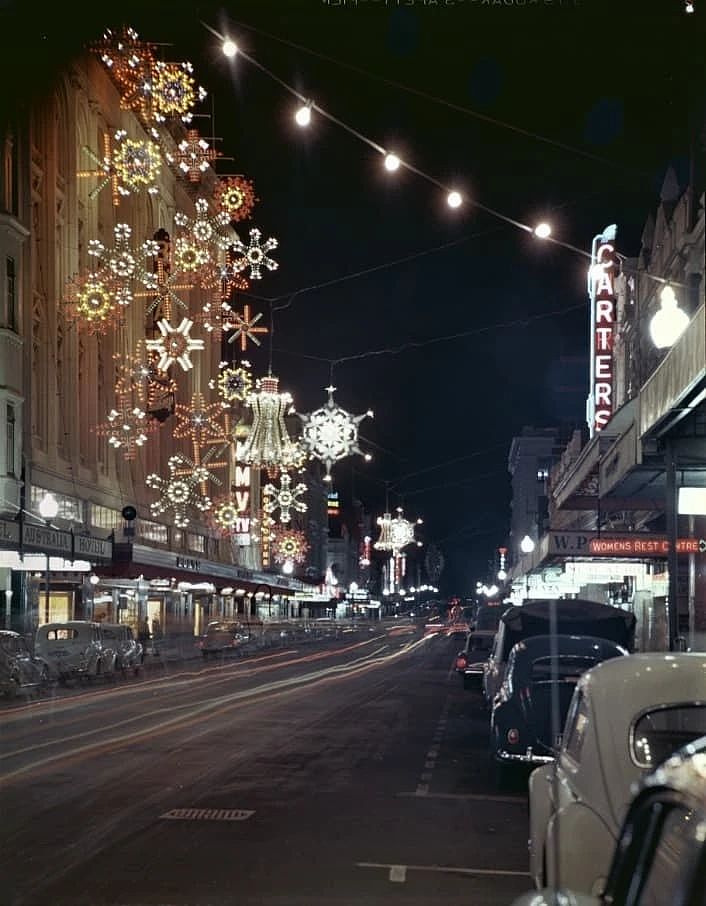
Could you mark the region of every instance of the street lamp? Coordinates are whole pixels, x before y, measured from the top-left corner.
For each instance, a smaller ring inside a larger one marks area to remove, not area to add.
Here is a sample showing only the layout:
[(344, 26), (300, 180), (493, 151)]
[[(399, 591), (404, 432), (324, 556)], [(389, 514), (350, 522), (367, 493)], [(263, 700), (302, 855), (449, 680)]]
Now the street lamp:
[(93, 572), (89, 577), (89, 581), (91, 588), (91, 620), (93, 620), (95, 615), (95, 590), (100, 581), (99, 577)]
[(532, 538), (527, 534), (523, 538), (520, 543), (520, 549), (523, 554), (528, 554), (533, 552), (535, 548), (535, 544)]
[[(57, 501), (53, 494), (46, 492), (40, 501), (38, 509), (41, 516), (45, 521), (48, 529), (51, 528), (51, 522), (58, 515), (59, 506)], [(50, 560), (49, 545), (47, 545), (46, 562), (45, 587), (45, 621), (49, 623), (50, 605)]]
[(651, 320), (649, 328), (652, 341), (658, 349), (671, 347), (681, 335), (689, 324), (690, 318), (679, 306), (675, 293), (670, 285), (665, 285), (660, 294), (660, 307)]

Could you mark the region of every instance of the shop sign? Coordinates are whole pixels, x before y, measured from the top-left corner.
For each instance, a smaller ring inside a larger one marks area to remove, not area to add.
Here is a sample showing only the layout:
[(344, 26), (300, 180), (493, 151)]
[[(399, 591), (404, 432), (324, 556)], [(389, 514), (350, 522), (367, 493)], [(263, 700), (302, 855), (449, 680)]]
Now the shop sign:
[(240, 465), (236, 464), (235, 469), (233, 488), (233, 497), (238, 513), (234, 528), (234, 534), (236, 538), (236, 543), (240, 546), (249, 546), (251, 542), (250, 535), (251, 509), (251, 470), (249, 465)]
[(196, 572), (199, 572), (201, 568), (201, 561), (197, 559), (179, 556), (177, 554), (176, 559), (176, 567), (180, 569)]
[(74, 555), (81, 556), (91, 559), (112, 560), (112, 544), (110, 541), (90, 536), (76, 535), (74, 539)]
[(616, 326), (616, 305), (615, 282), (619, 269), (619, 260), (614, 243), (616, 228), (611, 225), (601, 235), (594, 237), (589, 275), (589, 292), (591, 300), (591, 380), (587, 414), (591, 437), (609, 422), (614, 410), (614, 383), (613, 344)]
[[(649, 556), (664, 557), (668, 555), (670, 545), (668, 539), (659, 537), (641, 538), (632, 536), (625, 538), (595, 538), (589, 542), (589, 552), (593, 555), (651, 557)], [(676, 541), (676, 553), (706, 554), (706, 539), (684, 538)]]

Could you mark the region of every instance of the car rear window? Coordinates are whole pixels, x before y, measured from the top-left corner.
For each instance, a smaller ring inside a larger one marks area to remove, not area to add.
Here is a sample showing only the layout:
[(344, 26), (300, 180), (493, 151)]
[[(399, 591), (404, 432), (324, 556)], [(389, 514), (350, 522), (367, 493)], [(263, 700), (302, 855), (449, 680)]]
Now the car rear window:
[(47, 630), (47, 639), (50, 641), (64, 641), (76, 638), (78, 637), (78, 631), (71, 628), (62, 628), (58, 629)]
[(535, 659), (532, 664), (531, 682), (545, 682), (555, 680), (577, 680), (580, 675), (597, 664), (597, 660), (593, 658), (567, 655), (556, 658), (546, 657)]
[(678, 705), (657, 708), (644, 714), (636, 721), (632, 734), (631, 750), (633, 759), (638, 766), (648, 768), (655, 766), (667, 758), (684, 745), (706, 734), (706, 704), (694, 703), (686, 703)]

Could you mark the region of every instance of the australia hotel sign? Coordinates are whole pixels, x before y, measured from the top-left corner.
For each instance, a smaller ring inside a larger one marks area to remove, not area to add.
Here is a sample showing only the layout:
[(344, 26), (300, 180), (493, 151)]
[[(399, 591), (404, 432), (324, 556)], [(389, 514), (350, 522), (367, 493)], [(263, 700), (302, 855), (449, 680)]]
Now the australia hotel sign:
[(616, 327), (616, 304), (615, 281), (619, 271), (619, 260), (615, 245), (616, 225), (611, 225), (593, 239), (591, 261), (588, 277), (588, 287), (591, 304), (591, 342), (590, 363), (591, 371), (589, 395), (587, 403), (587, 419), (591, 436), (606, 426), (614, 411), (614, 375), (613, 346)]

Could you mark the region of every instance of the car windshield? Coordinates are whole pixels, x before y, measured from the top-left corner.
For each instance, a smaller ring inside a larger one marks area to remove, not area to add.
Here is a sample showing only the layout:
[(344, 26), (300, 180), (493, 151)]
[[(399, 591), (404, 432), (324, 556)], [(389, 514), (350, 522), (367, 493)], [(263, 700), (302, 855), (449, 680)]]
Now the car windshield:
[(647, 768), (657, 765), (687, 743), (706, 735), (706, 704), (684, 703), (686, 704), (660, 707), (643, 714), (635, 723), (631, 736), (632, 757), (639, 766)]

